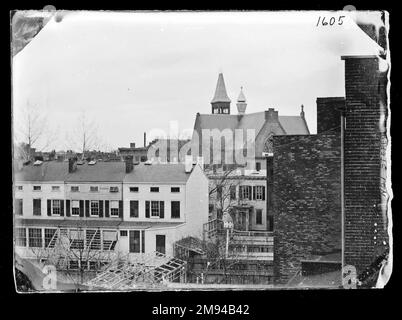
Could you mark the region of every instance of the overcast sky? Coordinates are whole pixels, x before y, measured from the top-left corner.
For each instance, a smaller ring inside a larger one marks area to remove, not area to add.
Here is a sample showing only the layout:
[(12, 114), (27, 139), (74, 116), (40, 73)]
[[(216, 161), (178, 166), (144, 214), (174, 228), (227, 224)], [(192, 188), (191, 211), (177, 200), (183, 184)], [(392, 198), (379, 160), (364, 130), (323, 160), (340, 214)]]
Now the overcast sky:
[(65, 137), (76, 125), (77, 119), (82, 111), (97, 123), (101, 140), (110, 148), (128, 146), (130, 142), (143, 143), (143, 132), (156, 128), (168, 130), (170, 121), (177, 121), (180, 130), (193, 128), (196, 113), (211, 113), (210, 102), (213, 96), (219, 72), (223, 72), (228, 93), (232, 101), (230, 113), (237, 114), (236, 100), (242, 85), (248, 104), (246, 113), (263, 111), (271, 107), (279, 111), (279, 115), (298, 115), (303, 103), (310, 131), (316, 133), (316, 97), (344, 96), (344, 62), (340, 59), (341, 55), (360, 54), (374, 54), (376, 49), (371, 40), (350, 20), (346, 19), (342, 26), (316, 27), (319, 13), (302, 14), (297, 12), (281, 13), (96, 13), (76, 12), (65, 15), (60, 23), (52, 19), (36, 37), (20, 52), (15, 56), (13, 63), (13, 84), (14, 114), (18, 121), (19, 113), (28, 102), (46, 115), (48, 124), (56, 134), (50, 147), (58, 150), (70, 148)]

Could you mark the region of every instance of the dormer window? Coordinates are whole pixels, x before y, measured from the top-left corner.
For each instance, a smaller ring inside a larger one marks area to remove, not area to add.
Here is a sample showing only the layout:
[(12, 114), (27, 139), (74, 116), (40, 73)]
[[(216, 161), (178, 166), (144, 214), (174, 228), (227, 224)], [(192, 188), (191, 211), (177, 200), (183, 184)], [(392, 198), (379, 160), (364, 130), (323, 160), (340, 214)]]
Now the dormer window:
[(150, 192), (159, 192), (159, 187), (150, 187)]
[(71, 192), (79, 192), (79, 187), (77, 186), (71, 186), (71, 190), (70, 188)]
[(98, 186), (90, 186), (90, 192), (98, 192), (99, 191)]
[(41, 186), (33, 186), (33, 191), (41, 191)]

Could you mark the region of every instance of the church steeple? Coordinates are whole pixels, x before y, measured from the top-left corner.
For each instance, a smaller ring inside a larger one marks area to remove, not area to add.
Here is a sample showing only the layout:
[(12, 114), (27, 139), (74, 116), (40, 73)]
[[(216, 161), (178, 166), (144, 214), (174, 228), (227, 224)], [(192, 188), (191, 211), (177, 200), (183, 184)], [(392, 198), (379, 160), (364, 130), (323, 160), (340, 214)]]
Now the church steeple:
[(223, 75), (222, 73), (219, 73), (215, 94), (211, 102), (212, 108), (212, 113), (215, 114), (230, 114), (230, 105), (231, 101), (227, 94), (224, 80)]

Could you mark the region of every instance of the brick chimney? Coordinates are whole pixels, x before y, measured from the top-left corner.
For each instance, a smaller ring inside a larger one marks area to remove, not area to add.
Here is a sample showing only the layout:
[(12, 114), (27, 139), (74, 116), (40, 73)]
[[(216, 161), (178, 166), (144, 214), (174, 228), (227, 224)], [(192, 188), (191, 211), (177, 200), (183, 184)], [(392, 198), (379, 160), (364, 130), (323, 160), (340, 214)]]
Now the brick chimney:
[(68, 172), (71, 173), (75, 172), (75, 171), (77, 167), (77, 158), (75, 157), (73, 158), (69, 158), (68, 161)]
[(126, 156), (125, 159), (125, 171), (126, 173), (130, 173), (133, 169), (134, 168), (133, 161), (133, 156)]
[(276, 110), (273, 108), (269, 108), (269, 109), (265, 111), (265, 120), (279, 121), (278, 120), (278, 111), (274, 111)]
[(130, 144), (130, 148), (135, 148), (135, 143), (133, 142), (131, 143)]

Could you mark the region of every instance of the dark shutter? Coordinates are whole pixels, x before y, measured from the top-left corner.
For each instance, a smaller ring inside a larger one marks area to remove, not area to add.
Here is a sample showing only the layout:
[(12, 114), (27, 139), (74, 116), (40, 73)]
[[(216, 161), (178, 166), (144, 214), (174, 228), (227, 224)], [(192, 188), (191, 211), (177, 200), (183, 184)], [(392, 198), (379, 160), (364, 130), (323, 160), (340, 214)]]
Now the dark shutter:
[(103, 204), (103, 200), (100, 200), (99, 203), (99, 217), (102, 218), (103, 216), (103, 210), (104, 212), (103, 208), (104, 210)]
[(66, 200), (66, 216), (69, 217), (70, 215), (70, 200)]
[(109, 215), (109, 200), (105, 200), (105, 217), (107, 217), (108, 219)]
[(119, 217), (122, 218), (123, 218), (123, 201), (121, 200), (119, 200)]
[(265, 188), (266, 190), (265, 186), (262, 186), (262, 200), (265, 200)]
[(253, 191), (253, 194), (252, 199), (255, 200), (256, 198), (256, 186), (254, 186), (252, 187)]
[(160, 213), (159, 217), (162, 218), (164, 218), (164, 201), (160, 201)]
[(145, 231), (143, 230), (141, 230), (141, 248), (142, 246), (141, 251), (143, 253), (145, 253)]
[(251, 194), (252, 190), (252, 188), (253, 187), (249, 186), (248, 187), (249, 191), (248, 189), (249, 195), (249, 200), (252, 200), (252, 192)]
[(64, 200), (60, 200), (60, 216), (64, 216)]
[(80, 200), (79, 202), (80, 210), (80, 217), (84, 217), (84, 200)]
[(50, 216), (51, 216), (51, 200), (47, 200), (47, 215)]
[(85, 216), (88, 217), (90, 216), (90, 211), (89, 200), (85, 200)]
[(145, 205), (145, 217), (148, 218), (150, 217), (150, 203), (151, 202), (147, 201), (145, 203), (146, 207)]

